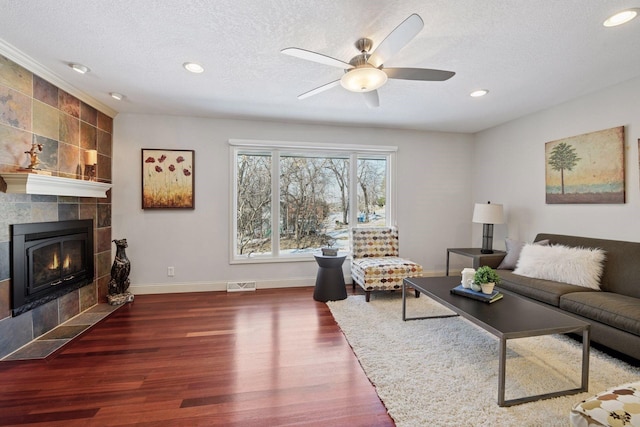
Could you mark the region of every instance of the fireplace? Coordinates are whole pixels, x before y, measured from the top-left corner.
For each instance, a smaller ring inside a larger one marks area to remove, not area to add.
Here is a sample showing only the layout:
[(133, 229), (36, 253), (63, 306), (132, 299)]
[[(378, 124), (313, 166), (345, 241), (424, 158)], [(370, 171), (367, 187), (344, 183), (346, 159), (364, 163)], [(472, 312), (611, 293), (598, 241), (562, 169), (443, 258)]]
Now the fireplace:
[(93, 282), (94, 274), (93, 220), (72, 220), (67, 221), (21, 224), (12, 225), (12, 271), (11, 275), (12, 291), (12, 315), (16, 316), (62, 296), (85, 285)]

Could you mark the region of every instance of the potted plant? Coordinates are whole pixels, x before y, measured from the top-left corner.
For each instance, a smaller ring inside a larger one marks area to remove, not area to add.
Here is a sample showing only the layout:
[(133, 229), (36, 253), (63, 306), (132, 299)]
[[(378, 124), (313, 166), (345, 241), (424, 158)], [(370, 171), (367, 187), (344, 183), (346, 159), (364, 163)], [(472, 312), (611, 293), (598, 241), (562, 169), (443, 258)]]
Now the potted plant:
[(499, 285), (501, 280), (497, 273), (491, 267), (487, 266), (481, 266), (476, 272), (474, 276), (474, 281), (472, 285), (472, 289), (476, 291), (481, 291), (486, 294), (491, 294), (495, 285)]

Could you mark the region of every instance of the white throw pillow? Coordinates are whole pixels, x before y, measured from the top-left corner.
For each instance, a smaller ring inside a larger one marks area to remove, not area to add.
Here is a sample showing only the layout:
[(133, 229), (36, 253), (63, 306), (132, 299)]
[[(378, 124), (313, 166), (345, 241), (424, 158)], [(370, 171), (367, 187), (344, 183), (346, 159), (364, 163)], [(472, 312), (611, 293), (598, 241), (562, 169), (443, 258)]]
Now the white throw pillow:
[(605, 253), (602, 249), (592, 248), (569, 247), (562, 245), (545, 246), (526, 244), (522, 249), (514, 274), (535, 278), (556, 281), (586, 287), (596, 290), (600, 290), (600, 279), (604, 267)]

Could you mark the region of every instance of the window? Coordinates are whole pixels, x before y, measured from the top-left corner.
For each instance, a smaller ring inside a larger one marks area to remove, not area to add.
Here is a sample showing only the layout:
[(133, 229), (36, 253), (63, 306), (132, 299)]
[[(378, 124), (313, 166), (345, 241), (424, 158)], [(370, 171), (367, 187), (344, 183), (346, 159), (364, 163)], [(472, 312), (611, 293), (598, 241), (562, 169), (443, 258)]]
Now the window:
[(383, 225), (392, 223), (393, 209), (391, 186), (395, 147), (350, 146), (272, 143), (257, 141), (231, 141), (232, 149), (233, 180), (232, 261), (245, 262), (307, 259), (321, 247), (329, 245), (349, 252), (349, 228), (352, 224), (365, 225)]

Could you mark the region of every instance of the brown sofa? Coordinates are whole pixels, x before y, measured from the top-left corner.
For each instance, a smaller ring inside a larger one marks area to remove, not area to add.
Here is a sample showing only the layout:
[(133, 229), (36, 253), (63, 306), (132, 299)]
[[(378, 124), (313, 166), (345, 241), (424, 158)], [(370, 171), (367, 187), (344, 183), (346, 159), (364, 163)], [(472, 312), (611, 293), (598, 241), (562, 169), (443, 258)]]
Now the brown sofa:
[(560, 244), (573, 247), (598, 248), (606, 251), (606, 258), (600, 284), (600, 291), (574, 285), (552, 281), (526, 277), (514, 274), (512, 270), (497, 270), (503, 282), (499, 285), (503, 289), (552, 306), (576, 316), (591, 324), (591, 340), (636, 359), (640, 360), (640, 243), (553, 234), (537, 234), (535, 241), (549, 240), (550, 244)]

